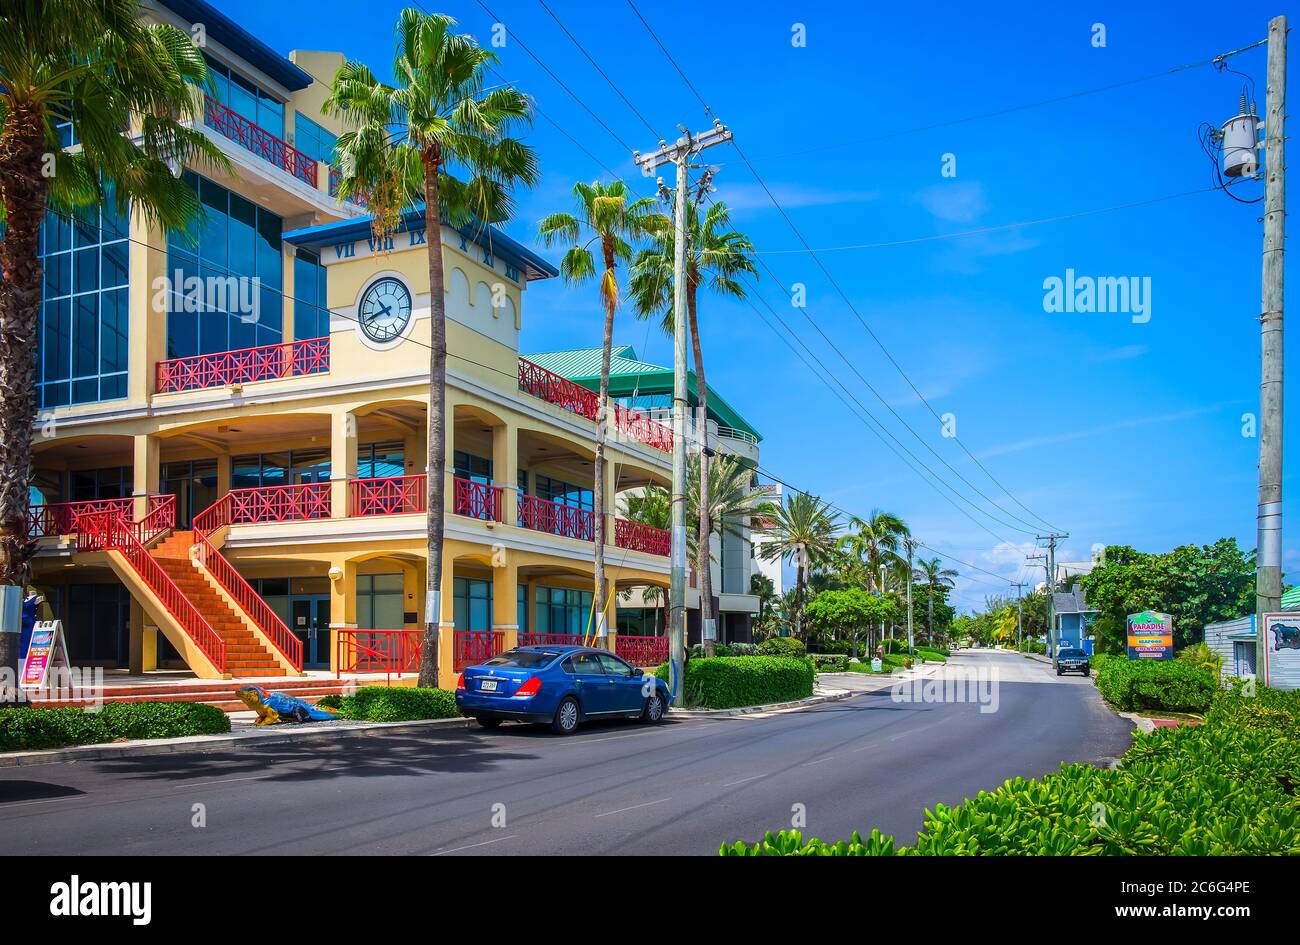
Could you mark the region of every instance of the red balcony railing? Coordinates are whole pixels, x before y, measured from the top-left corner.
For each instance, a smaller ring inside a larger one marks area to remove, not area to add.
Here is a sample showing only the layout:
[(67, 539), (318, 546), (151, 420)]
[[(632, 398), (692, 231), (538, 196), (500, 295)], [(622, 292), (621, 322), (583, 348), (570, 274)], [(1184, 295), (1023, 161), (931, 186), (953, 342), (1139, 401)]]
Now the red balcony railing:
[(530, 495), (519, 495), (518, 500), (518, 524), (522, 527), (551, 534), (590, 541), (594, 541), (594, 515), (592, 511), (554, 502)]
[(351, 499), (351, 514), (355, 516), (367, 516), (418, 513), (427, 511), (427, 477), (423, 475), (355, 479), (350, 483)]
[(616, 430), (623, 436), (632, 438), (665, 452), (671, 453), (673, 448), (673, 433), (671, 428), (665, 424), (651, 418), (643, 412), (615, 404), (614, 413)]
[(615, 543), (617, 547), (659, 555), (667, 556), (670, 552), (670, 534), (668, 530), (618, 518), (615, 522)]
[(201, 389), (329, 372), (330, 366), (330, 338), (324, 337), (160, 361), (156, 366), (156, 392), (163, 393)]
[(487, 521), (503, 522), (503, 513), (502, 488), (462, 478), (457, 476), (454, 480), (454, 510), (456, 514), (467, 516)]
[(504, 642), (504, 631), (454, 631), (454, 650), (453, 669), (458, 672), (467, 666), (478, 665), (485, 662), (502, 651)]
[(116, 513), (130, 519), (133, 513), (134, 500), (129, 497), (96, 500), (54, 503), (29, 506), (27, 513), (27, 524), (28, 536), (34, 538), (71, 534), (77, 531), (77, 517), (86, 513)]
[[(339, 186), (342, 178), (342, 172), (337, 168), (331, 167), (329, 172), (328, 181), (328, 193), (330, 197), (337, 198)], [(362, 194), (357, 194), (349, 198), (348, 202), (360, 207), (366, 207), (368, 204), (366, 197)]]
[(520, 357), (518, 364), (520, 390), (593, 421), (597, 418), (599, 401), (596, 393)]
[(520, 631), (518, 635), (518, 642), (520, 646), (533, 645), (583, 645), (584, 639), (583, 634), (544, 633)]
[(331, 517), (330, 482), (270, 487), (257, 487), (231, 490), (215, 505), (195, 519), (195, 529), (208, 530), (206, 515), (218, 506), (224, 505), (221, 524), (245, 524), (311, 520)]
[(345, 629), (336, 631), (336, 676), (345, 673), (383, 673), (387, 675), (419, 672), (424, 635), (424, 630), (404, 630)]
[(616, 655), (640, 668), (653, 668), (668, 660), (669, 642), (667, 636), (635, 636), (618, 633), (616, 640)]
[(314, 189), (318, 188), (318, 165), (316, 161), (289, 145), (285, 141), (209, 96), (205, 96), (204, 121), (206, 125), (250, 152), (293, 176)]

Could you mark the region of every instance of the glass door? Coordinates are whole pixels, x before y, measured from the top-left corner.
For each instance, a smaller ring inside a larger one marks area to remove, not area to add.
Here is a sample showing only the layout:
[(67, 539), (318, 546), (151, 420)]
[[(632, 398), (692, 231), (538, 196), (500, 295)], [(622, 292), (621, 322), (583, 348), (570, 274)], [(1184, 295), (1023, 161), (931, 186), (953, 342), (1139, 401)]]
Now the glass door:
[(329, 669), (331, 633), (329, 627), (330, 600), (328, 596), (293, 597), (290, 603), (291, 629), (302, 642), (303, 669)]

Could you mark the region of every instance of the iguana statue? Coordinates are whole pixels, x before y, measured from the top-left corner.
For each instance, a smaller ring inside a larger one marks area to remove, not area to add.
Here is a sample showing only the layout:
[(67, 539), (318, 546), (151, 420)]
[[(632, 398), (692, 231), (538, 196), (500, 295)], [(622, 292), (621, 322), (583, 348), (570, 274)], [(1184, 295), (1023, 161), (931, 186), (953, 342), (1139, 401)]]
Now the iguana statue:
[(315, 706), (301, 699), (279, 692), (272, 692), (257, 686), (246, 686), (238, 689), (235, 694), (246, 706), (258, 715), (254, 725), (261, 726), (275, 724), (283, 719), (300, 722), (333, 720), (338, 717), (336, 710)]

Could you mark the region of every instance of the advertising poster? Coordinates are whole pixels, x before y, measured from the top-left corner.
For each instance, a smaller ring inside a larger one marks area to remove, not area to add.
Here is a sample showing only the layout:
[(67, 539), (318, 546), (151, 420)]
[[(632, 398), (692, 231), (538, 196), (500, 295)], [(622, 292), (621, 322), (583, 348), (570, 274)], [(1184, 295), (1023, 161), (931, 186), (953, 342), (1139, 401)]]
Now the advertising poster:
[(1150, 611), (1144, 611), (1127, 617), (1127, 649), (1129, 659), (1172, 659), (1174, 655), (1173, 632), (1173, 623), (1171, 615)]

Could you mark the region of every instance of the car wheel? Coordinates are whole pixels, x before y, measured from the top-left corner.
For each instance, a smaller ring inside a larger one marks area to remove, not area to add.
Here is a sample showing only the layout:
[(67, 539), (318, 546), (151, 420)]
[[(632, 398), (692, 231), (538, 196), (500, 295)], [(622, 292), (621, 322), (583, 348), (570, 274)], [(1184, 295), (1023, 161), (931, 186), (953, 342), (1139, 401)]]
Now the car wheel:
[(577, 730), (580, 718), (580, 711), (577, 701), (571, 697), (567, 697), (558, 705), (552, 724), (552, 730), (558, 734), (565, 735), (573, 734)]
[(477, 717), (476, 720), (480, 727), (491, 730), (498, 728), (501, 724), (502, 719), (493, 718)]
[(1056, 672), (1057, 677), (1062, 676), (1064, 671), (1058, 668)]
[(664, 716), (665, 708), (664, 700), (661, 694), (657, 692), (647, 698), (646, 703), (641, 716), (641, 720), (646, 723), (655, 724), (661, 722)]

